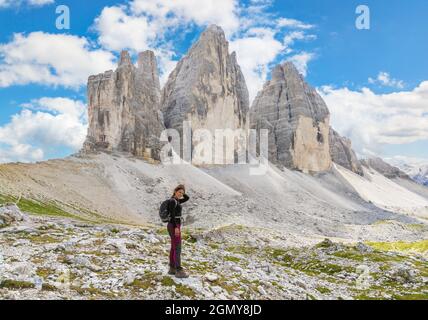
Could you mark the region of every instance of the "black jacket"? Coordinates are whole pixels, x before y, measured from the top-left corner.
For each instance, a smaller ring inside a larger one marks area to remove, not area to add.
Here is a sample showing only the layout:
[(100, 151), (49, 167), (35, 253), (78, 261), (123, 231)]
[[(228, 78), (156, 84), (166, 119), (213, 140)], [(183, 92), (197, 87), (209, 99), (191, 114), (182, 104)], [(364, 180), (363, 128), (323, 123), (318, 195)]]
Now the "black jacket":
[(181, 224), (182, 211), (182, 207), (181, 204), (189, 200), (189, 196), (187, 194), (183, 194), (183, 199), (178, 200), (173, 197), (170, 198), (168, 205), (168, 209), (171, 215), (171, 219), (170, 221), (175, 227), (177, 224)]

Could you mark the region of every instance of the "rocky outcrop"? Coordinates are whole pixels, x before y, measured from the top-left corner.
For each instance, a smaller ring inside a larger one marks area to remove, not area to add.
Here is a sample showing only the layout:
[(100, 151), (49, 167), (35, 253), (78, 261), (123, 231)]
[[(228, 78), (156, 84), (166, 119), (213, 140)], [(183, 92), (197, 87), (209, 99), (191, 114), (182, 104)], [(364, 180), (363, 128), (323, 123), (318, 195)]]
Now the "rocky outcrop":
[(153, 52), (147, 51), (140, 53), (137, 68), (133, 65), (128, 52), (122, 51), (117, 71), (108, 71), (103, 74), (89, 77), (87, 92), (88, 96), (89, 122), (88, 135), (83, 150), (88, 151), (100, 150), (129, 152), (136, 156), (145, 156), (158, 159), (160, 147), (159, 138), (164, 127), (160, 107), (160, 87), (156, 59)]
[(216, 129), (232, 129), (245, 128), (247, 120), (247, 115), (249, 108), (249, 96), (244, 77), (237, 62), (235, 53), (229, 54), (229, 46), (224, 33), (220, 27), (213, 25), (202, 33), (201, 37), (192, 47), (188, 53), (177, 65), (175, 69), (171, 74), (163, 90), (162, 97), (162, 106), (166, 127), (175, 129), (182, 133), (183, 121), (191, 121), (191, 129), (209, 129), (213, 135)]
[(330, 142), (330, 150), (332, 161), (362, 176), (364, 175), (363, 170), (361, 164), (352, 148), (352, 144), (350, 139), (340, 136), (334, 129), (330, 128), (330, 132), (329, 136)]
[(276, 164), (282, 165), (289, 168), (301, 170), (305, 172), (317, 172), (327, 170), (331, 167), (331, 159), (329, 147), (329, 111), (325, 103), (315, 90), (308, 85), (292, 63), (288, 62), (281, 65), (276, 66), (272, 72), (272, 79), (265, 84), (263, 89), (258, 94), (252, 106), (250, 113), (251, 127), (258, 130), (263, 129), (269, 129), (269, 160)]
[(370, 159), (365, 159), (361, 160), (361, 164), (366, 167), (371, 168), (377, 171), (387, 178), (393, 179), (394, 178), (401, 178), (410, 179), (410, 177), (405, 173), (398, 168), (393, 166), (392, 166), (384, 161), (380, 158), (368, 158)]
[(0, 206), (0, 228), (6, 227), (16, 222), (23, 221), (25, 217), (24, 215), (20, 210), (15, 204), (8, 204)]

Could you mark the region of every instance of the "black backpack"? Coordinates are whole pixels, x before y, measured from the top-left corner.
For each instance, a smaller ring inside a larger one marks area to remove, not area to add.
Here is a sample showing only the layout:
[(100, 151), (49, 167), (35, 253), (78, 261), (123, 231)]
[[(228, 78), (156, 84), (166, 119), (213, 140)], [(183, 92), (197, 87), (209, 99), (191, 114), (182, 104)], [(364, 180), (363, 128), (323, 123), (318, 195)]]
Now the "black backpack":
[[(169, 212), (168, 207), (170, 199), (168, 199), (161, 203), (159, 211), (159, 215), (162, 221), (163, 222), (165, 223), (170, 222), (171, 216), (171, 212)], [(174, 199), (176, 203), (176, 205), (174, 208), (174, 210), (177, 205), (177, 201)]]

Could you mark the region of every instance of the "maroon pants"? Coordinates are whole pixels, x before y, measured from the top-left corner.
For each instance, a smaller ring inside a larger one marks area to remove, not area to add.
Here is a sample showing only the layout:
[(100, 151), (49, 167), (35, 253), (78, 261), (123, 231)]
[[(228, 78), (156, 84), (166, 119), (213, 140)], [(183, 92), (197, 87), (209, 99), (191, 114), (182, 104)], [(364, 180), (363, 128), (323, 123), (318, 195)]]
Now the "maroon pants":
[[(167, 227), (171, 240), (171, 246), (169, 260), (169, 266), (178, 269), (182, 268), (181, 267), (181, 226), (178, 224), (175, 226), (170, 222)], [(175, 228), (178, 228), (180, 232), (177, 236), (175, 233)]]

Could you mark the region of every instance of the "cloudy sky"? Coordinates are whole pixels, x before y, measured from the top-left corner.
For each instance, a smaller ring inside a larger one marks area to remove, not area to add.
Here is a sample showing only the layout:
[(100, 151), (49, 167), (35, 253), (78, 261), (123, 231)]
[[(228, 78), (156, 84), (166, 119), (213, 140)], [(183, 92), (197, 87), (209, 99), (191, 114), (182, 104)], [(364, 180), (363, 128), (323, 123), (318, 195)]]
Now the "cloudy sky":
[[(21, 161), (35, 161), (66, 156), (80, 149), (86, 134), (87, 123), (85, 87), (88, 76), (114, 68), (119, 52), (126, 48), (135, 56), (139, 51), (150, 49), (157, 53), (163, 83), (180, 59), (207, 25), (214, 23), (223, 27), (230, 42), (230, 49), (236, 51), (252, 98), (269, 78), (271, 67), (286, 60), (294, 61), (300, 71), (325, 99), (331, 111), (333, 128), (353, 140), (354, 147), (360, 156), (406, 157), (428, 160), (428, 43), (426, 39), (428, 2), (424, 0), (401, 1), (379, 0), (363, 1), (370, 9), (370, 30), (360, 30), (355, 27), (356, 9), (362, 2), (351, 0), (155, 0), (105, 1), (13, 0), (0, 0), (0, 162)], [(58, 5), (66, 5), (70, 11), (70, 30), (59, 30), (56, 26)]]

